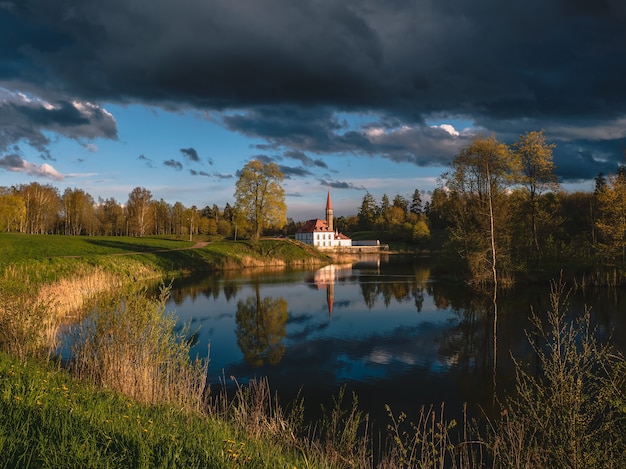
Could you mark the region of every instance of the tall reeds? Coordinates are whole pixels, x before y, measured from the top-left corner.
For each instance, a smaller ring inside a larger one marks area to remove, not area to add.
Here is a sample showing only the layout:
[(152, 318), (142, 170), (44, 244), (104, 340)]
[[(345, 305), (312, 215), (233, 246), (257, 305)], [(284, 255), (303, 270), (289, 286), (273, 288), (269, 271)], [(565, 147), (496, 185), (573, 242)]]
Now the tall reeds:
[(189, 354), (190, 346), (187, 329), (178, 332), (176, 328), (177, 320), (174, 314), (165, 312), (165, 304), (169, 294), (169, 287), (163, 287), (157, 298), (149, 298), (144, 289), (135, 289), (122, 295), (111, 295), (106, 299), (99, 302), (93, 313), (83, 321), (74, 338), (73, 355), (73, 369), (78, 377), (94, 384), (126, 394), (140, 402), (152, 404), (172, 404), (189, 410), (202, 411), (205, 404), (205, 389), (208, 371), (208, 360), (191, 360)]
[(56, 347), (56, 332), (58, 328), (58, 322), (48, 314), (48, 309), (46, 304), (29, 294), (26, 286), (12, 283), (2, 282), (0, 286), (0, 350), (10, 353), (24, 361), (29, 357), (48, 358)]
[(60, 328), (64, 325), (78, 321), (86, 309), (90, 307), (101, 294), (121, 289), (123, 281), (120, 276), (96, 267), (78, 269), (70, 276), (48, 283), (43, 283), (29, 275), (33, 270), (12, 266), (3, 270), (0, 282), (0, 349), (15, 354), (22, 360), (29, 356), (48, 358), (57, 352)]

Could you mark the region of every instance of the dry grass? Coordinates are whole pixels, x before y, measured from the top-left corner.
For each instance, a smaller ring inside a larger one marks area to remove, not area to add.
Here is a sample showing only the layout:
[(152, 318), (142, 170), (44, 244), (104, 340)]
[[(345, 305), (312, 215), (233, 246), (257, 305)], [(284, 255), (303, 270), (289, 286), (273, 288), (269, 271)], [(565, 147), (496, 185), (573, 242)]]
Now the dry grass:
[(55, 353), (58, 347), (59, 332), (62, 326), (78, 321), (90, 305), (102, 294), (119, 290), (123, 283), (123, 278), (97, 267), (85, 269), (81, 272), (47, 284), (42, 284), (33, 279), (17, 266), (10, 266), (3, 271), (0, 287), (0, 346), (9, 352), (16, 351), (22, 361), (27, 356), (49, 357)]
[(22, 361), (32, 356), (42, 358), (49, 358), (56, 343), (55, 334), (58, 329), (57, 323), (47, 314), (46, 306), (31, 296), (6, 288), (6, 285), (0, 285), (0, 349), (16, 356)]
[(77, 332), (73, 349), (74, 362), (73, 367), (76, 375), (96, 385), (115, 390), (144, 403), (155, 404), (173, 404), (189, 410), (202, 411), (205, 405), (205, 389), (208, 371), (208, 360), (190, 360), (188, 330), (176, 331), (177, 318), (172, 314), (165, 312), (165, 305), (170, 289), (164, 287), (156, 299), (147, 298), (145, 290), (127, 292), (121, 297), (112, 297), (100, 301), (94, 313), (86, 318)]

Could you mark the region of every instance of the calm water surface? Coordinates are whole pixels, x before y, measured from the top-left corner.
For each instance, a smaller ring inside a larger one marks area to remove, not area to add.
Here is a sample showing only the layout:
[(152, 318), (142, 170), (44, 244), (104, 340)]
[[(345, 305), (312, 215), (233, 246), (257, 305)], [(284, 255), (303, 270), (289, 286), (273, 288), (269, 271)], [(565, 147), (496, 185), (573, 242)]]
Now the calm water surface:
[[(549, 287), (519, 288), (499, 296), (495, 369), (494, 373), (493, 307), (490, 299), (473, 294), (461, 286), (439, 281), (431, 276), (428, 261), (400, 256), (379, 256), (346, 265), (332, 265), (312, 271), (248, 272), (222, 274), (176, 281), (168, 307), (197, 332), (192, 354), (205, 357), (210, 343), (210, 376), (213, 385), (232, 384), (231, 377), (244, 384), (252, 378), (268, 377), (271, 387), (287, 403), (300, 391), (308, 410), (314, 413), (321, 403), (328, 404), (343, 385), (358, 394), (359, 406), (379, 422), (386, 423), (385, 403), (395, 410), (417, 415), (420, 406), (445, 403), (448, 415), (458, 417), (465, 401), (474, 412), (479, 406), (491, 413), (495, 388), (498, 395), (512, 392), (513, 369), (510, 354), (533, 364), (535, 358), (523, 331), (529, 328), (530, 304), (539, 314), (549, 308)], [(592, 306), (593, 318), (603, 339), (612, 335), (616, 346), (623, 350), (626, 313), (625, 295), (620, 291), (602, 290), (585, 294), (578, 292), (571, 297), (572, 311), (581, 311), (585, 304)]]

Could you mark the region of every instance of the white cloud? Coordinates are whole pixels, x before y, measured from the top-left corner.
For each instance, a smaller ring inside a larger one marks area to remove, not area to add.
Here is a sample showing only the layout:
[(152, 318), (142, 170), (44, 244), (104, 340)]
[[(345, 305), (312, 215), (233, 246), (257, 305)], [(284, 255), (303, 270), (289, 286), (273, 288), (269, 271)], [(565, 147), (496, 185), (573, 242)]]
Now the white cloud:
[(64, 176), (60, 173), (53, 167), (49, 164), (45, 163), (39, 166), (35, 164), (26, 162), (27, 166), (27, 173), (59, 181), (63, 180)]
[(39, 165), (29, 162), (14, 154), (6, 155), (0, 159), (0, 168), (14, 172), (24, 173), (32, 176), (50, 179), (57, 181), (62, 181), (65, 177), (52, 166), (46, 163)]
[(447, 124), (441, 124), (439, 125), (431, 126), (431, 128), (436, 128), (441, 129), (445, 131), (451, 135), (456, 137), (460, 136), (460, 132), (459, 132), (455, 129), (453, 125)]

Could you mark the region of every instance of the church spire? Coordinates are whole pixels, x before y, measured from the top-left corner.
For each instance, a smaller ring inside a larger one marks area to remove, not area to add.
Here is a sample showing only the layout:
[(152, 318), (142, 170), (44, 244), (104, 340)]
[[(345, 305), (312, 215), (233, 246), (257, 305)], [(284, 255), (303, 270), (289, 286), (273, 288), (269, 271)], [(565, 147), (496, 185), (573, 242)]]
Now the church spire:
[(326, 206), (326, 218), (327, 226), (329, 231), (333, 231), (333, 211), (332, 204), (330, 196), (330, 191), (328, 191)]

